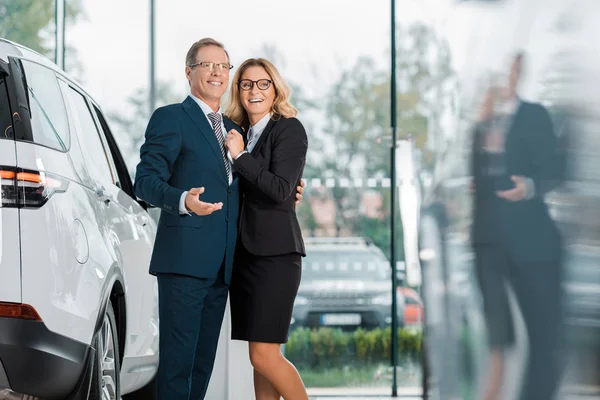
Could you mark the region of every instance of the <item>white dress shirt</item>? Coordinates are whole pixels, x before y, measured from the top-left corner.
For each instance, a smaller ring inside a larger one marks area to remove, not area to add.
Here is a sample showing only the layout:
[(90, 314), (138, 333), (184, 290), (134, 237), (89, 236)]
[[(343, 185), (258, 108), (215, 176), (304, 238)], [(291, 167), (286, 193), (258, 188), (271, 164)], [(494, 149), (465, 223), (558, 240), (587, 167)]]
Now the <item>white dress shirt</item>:
[(269, 113), (266, 115), (254, 125), (252, 125), (249, 131), (250, 136), (248, 138), (247, 151), (251, 153), (269, 122), (271, 117), (271, 113)]
[[(214, 112), (211, 107), (201, 100), (192, 94), (188, 95), (195, 101), (203, 112), (208, 121), (210, 126), (212, 127), (212, 124), (208, 116), (209, 114)], [(180, 214), (189, 214), (185, 205), (185, 199), (188, 191), (184, 191), (180, 198), (179, 206), (179, 210)], [(228, 134), (224, 125), (223, 118), (221, 118), (221, 128), (224, 135)], [(231, 171), (228, 176), (228, 180), (229, 186), (233, 182)], [(217, 109), (217, 113), (222, 114), (221, 108)], [(228, 162), (232, 162), (228, 151), (227, 154), (229, 159)]]

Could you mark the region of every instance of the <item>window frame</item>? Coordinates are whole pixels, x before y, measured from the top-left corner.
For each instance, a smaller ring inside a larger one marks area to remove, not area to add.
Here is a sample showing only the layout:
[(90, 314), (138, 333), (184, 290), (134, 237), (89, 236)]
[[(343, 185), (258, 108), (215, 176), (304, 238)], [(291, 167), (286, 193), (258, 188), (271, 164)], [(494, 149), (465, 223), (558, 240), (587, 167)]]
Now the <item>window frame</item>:
[[(0, 80), (4, 80), (4, 91), (0, 84), (0, 96), (3, 96), (3, 94), (6, 94), (7, 108), (8, 113), (7, 120), (10, 124), (3, 131), (0, 125), (0, 140), (14, 140), (14, 123), (12, 118), (11, 103), (11, 98), (8, 87), (9, 83), (10, 76), (4, 71), (0, 64)], [(2, 120), (2, 116), (0, 116), (0, 120)]]

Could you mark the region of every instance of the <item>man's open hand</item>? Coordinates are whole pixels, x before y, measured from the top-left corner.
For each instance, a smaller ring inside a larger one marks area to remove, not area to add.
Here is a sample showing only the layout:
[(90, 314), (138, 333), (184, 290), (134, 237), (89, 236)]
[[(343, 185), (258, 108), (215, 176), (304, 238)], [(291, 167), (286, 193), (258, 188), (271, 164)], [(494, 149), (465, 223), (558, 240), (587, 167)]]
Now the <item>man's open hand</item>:
[(222, 209), (223, 204), (222, 202), (214, 203), (209, 203), (201, 201), (199, 197), (206, 190), (202, 187), (200, 188), (193, 188), (189, 190), (186, 196), (185, 201), (185, 206), (187, 210), (196, 214), (200, 216), (204, 216), (209, 215), (218, 210)]

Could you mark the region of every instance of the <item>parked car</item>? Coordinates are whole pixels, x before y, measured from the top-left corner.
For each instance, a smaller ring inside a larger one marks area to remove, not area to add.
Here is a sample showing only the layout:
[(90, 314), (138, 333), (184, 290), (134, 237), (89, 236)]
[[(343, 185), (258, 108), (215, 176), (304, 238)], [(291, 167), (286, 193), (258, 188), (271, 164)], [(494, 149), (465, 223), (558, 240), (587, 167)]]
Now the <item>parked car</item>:
[[(392, 297), (391, 269), (389, 261), (380, 249), (368, 240), (361, 238), (306, 238), (305, 243), (307, 256), (303, 261), (302, 279), (293, 312), (292, 328), (301, 327), (338, 327), (349, 330), (361, 327), (366, 329), (383, 328), (392, 325), (391, 313)], [(398, 292), (397, 297), (398, 304), (397, 311), (399, 325), (401, 327), (404, 313), (404, 297)]]
[[(13, 392), (47, 399), (115, 399), (151, 384), (158, 366), (158, 320), (156, 279), (147, 273), (157, 226), (133, 194), (131, 180), (120, 152), (99, 105), (77, 84), (48, 59), (20, 45), (0, 39), (0, 392)], [(130, 397), (149, 399), (152, 395), (137, 392)]]

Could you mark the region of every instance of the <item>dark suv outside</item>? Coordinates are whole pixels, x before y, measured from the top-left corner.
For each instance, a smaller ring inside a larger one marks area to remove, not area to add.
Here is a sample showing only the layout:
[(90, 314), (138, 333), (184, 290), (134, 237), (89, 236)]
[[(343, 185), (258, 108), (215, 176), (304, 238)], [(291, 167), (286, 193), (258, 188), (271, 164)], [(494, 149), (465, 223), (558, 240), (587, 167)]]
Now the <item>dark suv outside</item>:
[[(331, 238), (305, 238), (307, 256), (303, 261), (302, 279), (293, 312), (292, 329), (300, 327), (337, 327), (346, 330), (382, 328), (392, 325), (391, 308), (392, 299), (391, 266), (381, 249), (371, 243), (367, 238), (335, 237)], [(401, 293), (397, 293), (398, 299), (397, 313), (399, 326), (403, 325), (403, 320), (405, 300)]]

